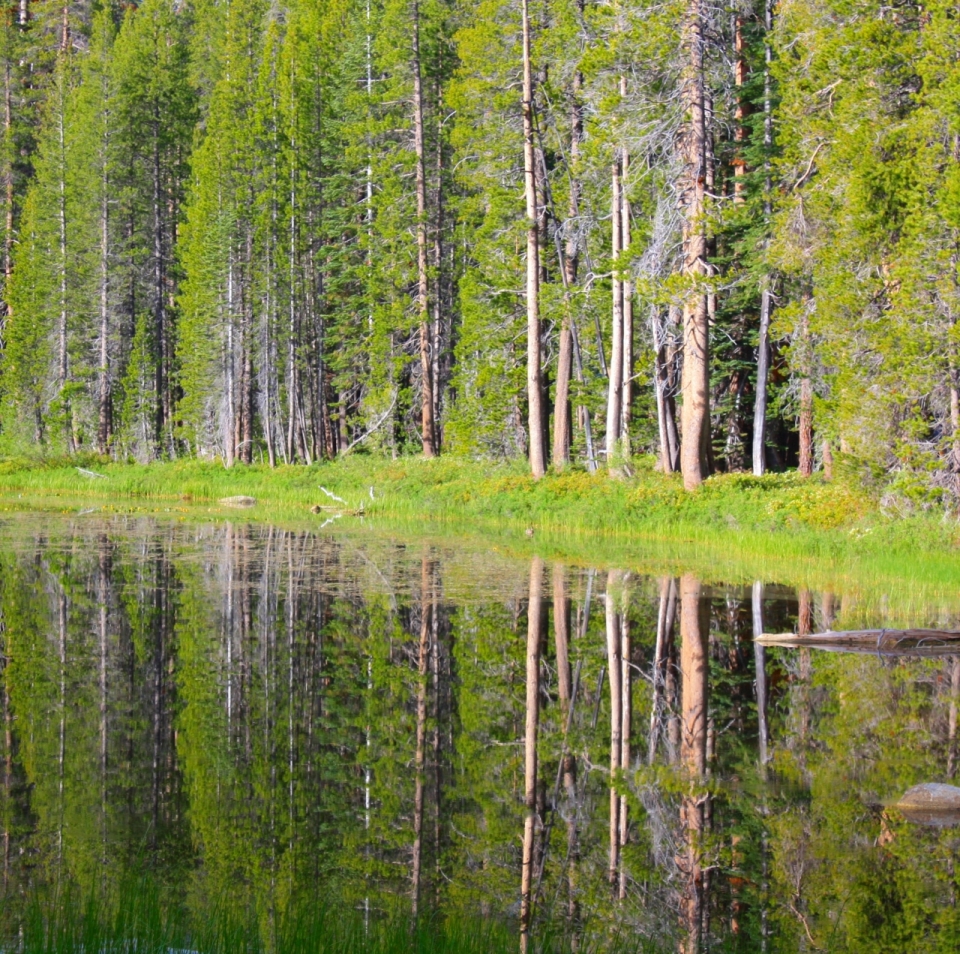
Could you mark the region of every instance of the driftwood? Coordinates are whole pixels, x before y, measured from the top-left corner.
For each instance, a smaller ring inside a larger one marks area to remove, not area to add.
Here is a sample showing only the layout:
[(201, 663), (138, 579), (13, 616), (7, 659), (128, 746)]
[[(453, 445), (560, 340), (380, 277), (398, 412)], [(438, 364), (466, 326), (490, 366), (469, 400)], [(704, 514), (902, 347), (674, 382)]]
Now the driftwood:
[(796, 648), (813, 648), (831, 651), (865, 653), (880, 655), (939, 656), (960, 655), (960, 630), (907, 629), (873, 629), (853, 631), (829, 632), (801, 636), (796, 634), (763, 634), (754, 638), (758, 644)]

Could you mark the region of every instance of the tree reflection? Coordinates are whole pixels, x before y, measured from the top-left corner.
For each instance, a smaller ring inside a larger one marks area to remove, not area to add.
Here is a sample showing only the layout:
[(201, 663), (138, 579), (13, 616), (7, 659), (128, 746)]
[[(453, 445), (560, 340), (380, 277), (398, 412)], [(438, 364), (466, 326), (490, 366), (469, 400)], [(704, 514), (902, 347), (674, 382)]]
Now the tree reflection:
[[(955, 830), (920, 827), (887, 807), (917, 781), (945, 781), (957, 767), (960, 669), (955, 659), (894, 660), (760, 649), (749, 642), (756, 632), (831, 626), (834, 606), (853, 599), (763, 584), (748, 587), (562, 566), (508, 558), (488, 581), (489, 553), (472, 562), (433, 545), (356, 540), (257, 526), (182, 527), (145, 521), (122, 525), (105, 521), (12, 531), (14, 545), (0, 547), (0, 677), (4, 891), (0, 931), (15, 937), (28, 899), (57, 884), (116, 898), (127, 873), (146, 868), (166, 903), (200, 920), (225, 910), (268, 950), (292, 920), (324, 898), (374, 925), (391, 911), (429, 926), (475, 914), (503, 923), (532, 952), (551, 931), (573, 947), (602, 950), (614, 936), (659, 949), (909, 951), (957, 947)], [(859, 594), (856, 613), (893, 614)]]

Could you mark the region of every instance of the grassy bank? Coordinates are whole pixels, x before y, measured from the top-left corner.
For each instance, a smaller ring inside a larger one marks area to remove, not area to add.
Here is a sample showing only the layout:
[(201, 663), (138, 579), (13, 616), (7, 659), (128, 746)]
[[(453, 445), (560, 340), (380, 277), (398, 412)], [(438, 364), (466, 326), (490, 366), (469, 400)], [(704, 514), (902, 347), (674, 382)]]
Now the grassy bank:
[[(310, 512), (316, 506), (363, 510), (366, 525), (391, 523), (408, 532), (503, 538), (524, 551), (531, 545), (572, 561), (605, 561), (654, 549), (662, 562), (726, 563), (775, 564), (792, 567), (791, 578), (801, 570), (856, 568), (886, 577), (902, 576), (908, 563), (914, 567), (912, 575), (954, 586), (958, 582), (960, 526), (932, 512), (908, 516), (886, 513), (852, 468), (830, 484), (818, 478), (802, 480), (794, 473), (753, 476), (741, 474), (714, 476), (695, 493), (685, 493), (678, 477), (658, 474), (649, 459), (639, 459), (633, 476), (621, 479), (575, 470), (533, 481), (522, 463), (494, 465), (450, 458), (386, 460), (359, 455), (309, 467), (238, 466), (228, 471), (218, 464), (190, 461), (143, 465), (94, 460), (0, 461), (0, 508), (71, 508), (87, 500), (90, 506), (167, 511), (200, 516), (237, 514), (218, 501), (241, 494), (257, 498), (257, 506), (242, 511), (244, 519), (303, 522), (316, 527), (332, 514)], [(339, 505), (322, 488), (346, 502)], [(348, 515), (339, 526), (356, 521)]]

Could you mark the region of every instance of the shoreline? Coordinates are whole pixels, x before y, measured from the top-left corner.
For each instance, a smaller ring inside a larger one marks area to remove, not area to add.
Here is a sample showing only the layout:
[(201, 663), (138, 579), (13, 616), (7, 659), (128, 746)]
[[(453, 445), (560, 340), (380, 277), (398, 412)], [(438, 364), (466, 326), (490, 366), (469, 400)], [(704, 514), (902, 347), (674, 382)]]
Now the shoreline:
[[(398, 535), (503, 548), (520, 556), (535, 552), (564, 562), (604, 566), (613, 562), (654, 572), (694, 569), (706, 579), (754, 578), (815, 586), (834, 579), (868, 585), (907, 586), (945, 595), (960, 591), (960, 526), (931, 513), (898, 518), (884, 515), (876, 501), (850, 475), (825, 484), (819, 477), (803, 480), (795, 474), (715, 475), (693, 494), (684, 492), (678, 478), (654, 472), (649, 459), (638, 459), (633, 477), (619, 479), (572, 469), (534, 482), (522, 464), (487, 464), (453, 458), (386, 460), (360, 455), (305, 467), (237, 467), (228, 471), (218, 464), (184, 461), (136, 465), (82, 459), (41, 463), (0, 461), (0, 511), (56, 510), (97, 513), (141, 513), (190, 519), (271, 522), (302, 529)], [(254, 497), (257, 505), (235, 509), (219, 501), (239, 495)], [(335, 510), (310, 511), (317, 507), (342, 507), (348, 515), (338, 518)], [(322, 488), (344, 501), (337, 504)]]

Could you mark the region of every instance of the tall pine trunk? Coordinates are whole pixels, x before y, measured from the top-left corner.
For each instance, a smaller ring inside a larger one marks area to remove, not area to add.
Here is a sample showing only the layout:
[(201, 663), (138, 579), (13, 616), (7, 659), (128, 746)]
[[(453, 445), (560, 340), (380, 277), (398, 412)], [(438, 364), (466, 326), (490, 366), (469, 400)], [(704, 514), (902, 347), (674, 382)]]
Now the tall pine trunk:
[(531, 42), (528, 0), (522, 0), (523, 95), (524, 176), (527, 231), (526, 294), (527, 330), (527, 377), (529, 457), (532, 474), (537, 480), (545, 474), (544, 419), (541, 367), (541, 326), (539, 310), (539, 235), (536, 180), (533, 86), (531, 59)]
[[(633, 285), (628, 264), (622, 279), (623, 341), (621, 411), (621, 434), (622, 450), (625, 457), (629, 458), (631, 452), (629, 431), (632, 415), (632, 387), (634, 358), (633, 351), (634, 320), (633, 303)], [(621, 253), (627, 255), (631, 244), (631, 209), (627, 191), (627, 182), (629, 167), (629, 155), (625, 146), (622, 152), (621, 203), (620, 221), (621, 225)], [(622, 81), (622, 95), (625, 95), (625, 77)]]
[(692, 490), (699, 486), (708, 474), (706, 448), (709, 438), (709, 331), (707, 294), (698, 285), (708, 273), (706, 235), (704, 221), (705, 186), (707, 175), (707, 130), (703, 67), (704, 30), (702, 0), (689, 0), (683, 31), (683, 48), (687, 61), (683, 76), (682, 95), (685, 118), (680, 144), (683, 167), (680, 192), (683, 217), (683, 272), (693, 287), (688, 291), (683, 309), (682, 430), (681, 467), (685, 489)]
[[(765, 471), (765, 444), (770, 352), (769, 334), (772, 306), (771, 278), (767, 273), (764, 277), (761, 291), (760, 322), (757, 356), (756, 394), (754, 414), (752, 460), (753, 474), (760, 477)], [(765, 42), (764, 49), (764, 116), (763, 137), (764, 159), (764, 215), (768, 228), (772, 215), (772, 185), (771, 158), (773, 141), (772, 88), (772, 49), (770, 39), (773, 23), (772, 0), (765, 0), (764, 13)]]
[(621, 433), (621, 406), (623, 367), (623, 287), (619, 274), (622, 243), (622, 229), (621, 225), (622, 207), (621, 187), (622, 159), (619, 148), (612, 166), (612, 187), (611, 230), (613, 274), (612, 291), (611, 356), (609, 370), (606, 424), (606, 452), (608, 467), (616, 454)]
[(414, 135), (416, 162), (417, 244), (418, 276), (418, 305), (421, 375), (421, 426), (424, 457), (433, 458), (436, 452), (435, 441), (433, 370), (431, 355), (431, 334), (429, 314), (426, 178), (424, 132), (424, 112), (420, 52), (419, 2), (414, 0), (412, 8), (412, 33), (414, 116)]
[(100, 244), (99, 307), (100, 311), (99, 344), (98, 419), (98, 452), (105, 455), (108, 451), (111, 434), (111, 401), (109, 339), (110, 334), (109, 315), (109, 203), (106, 159), (104, 156), (101, 174)]

